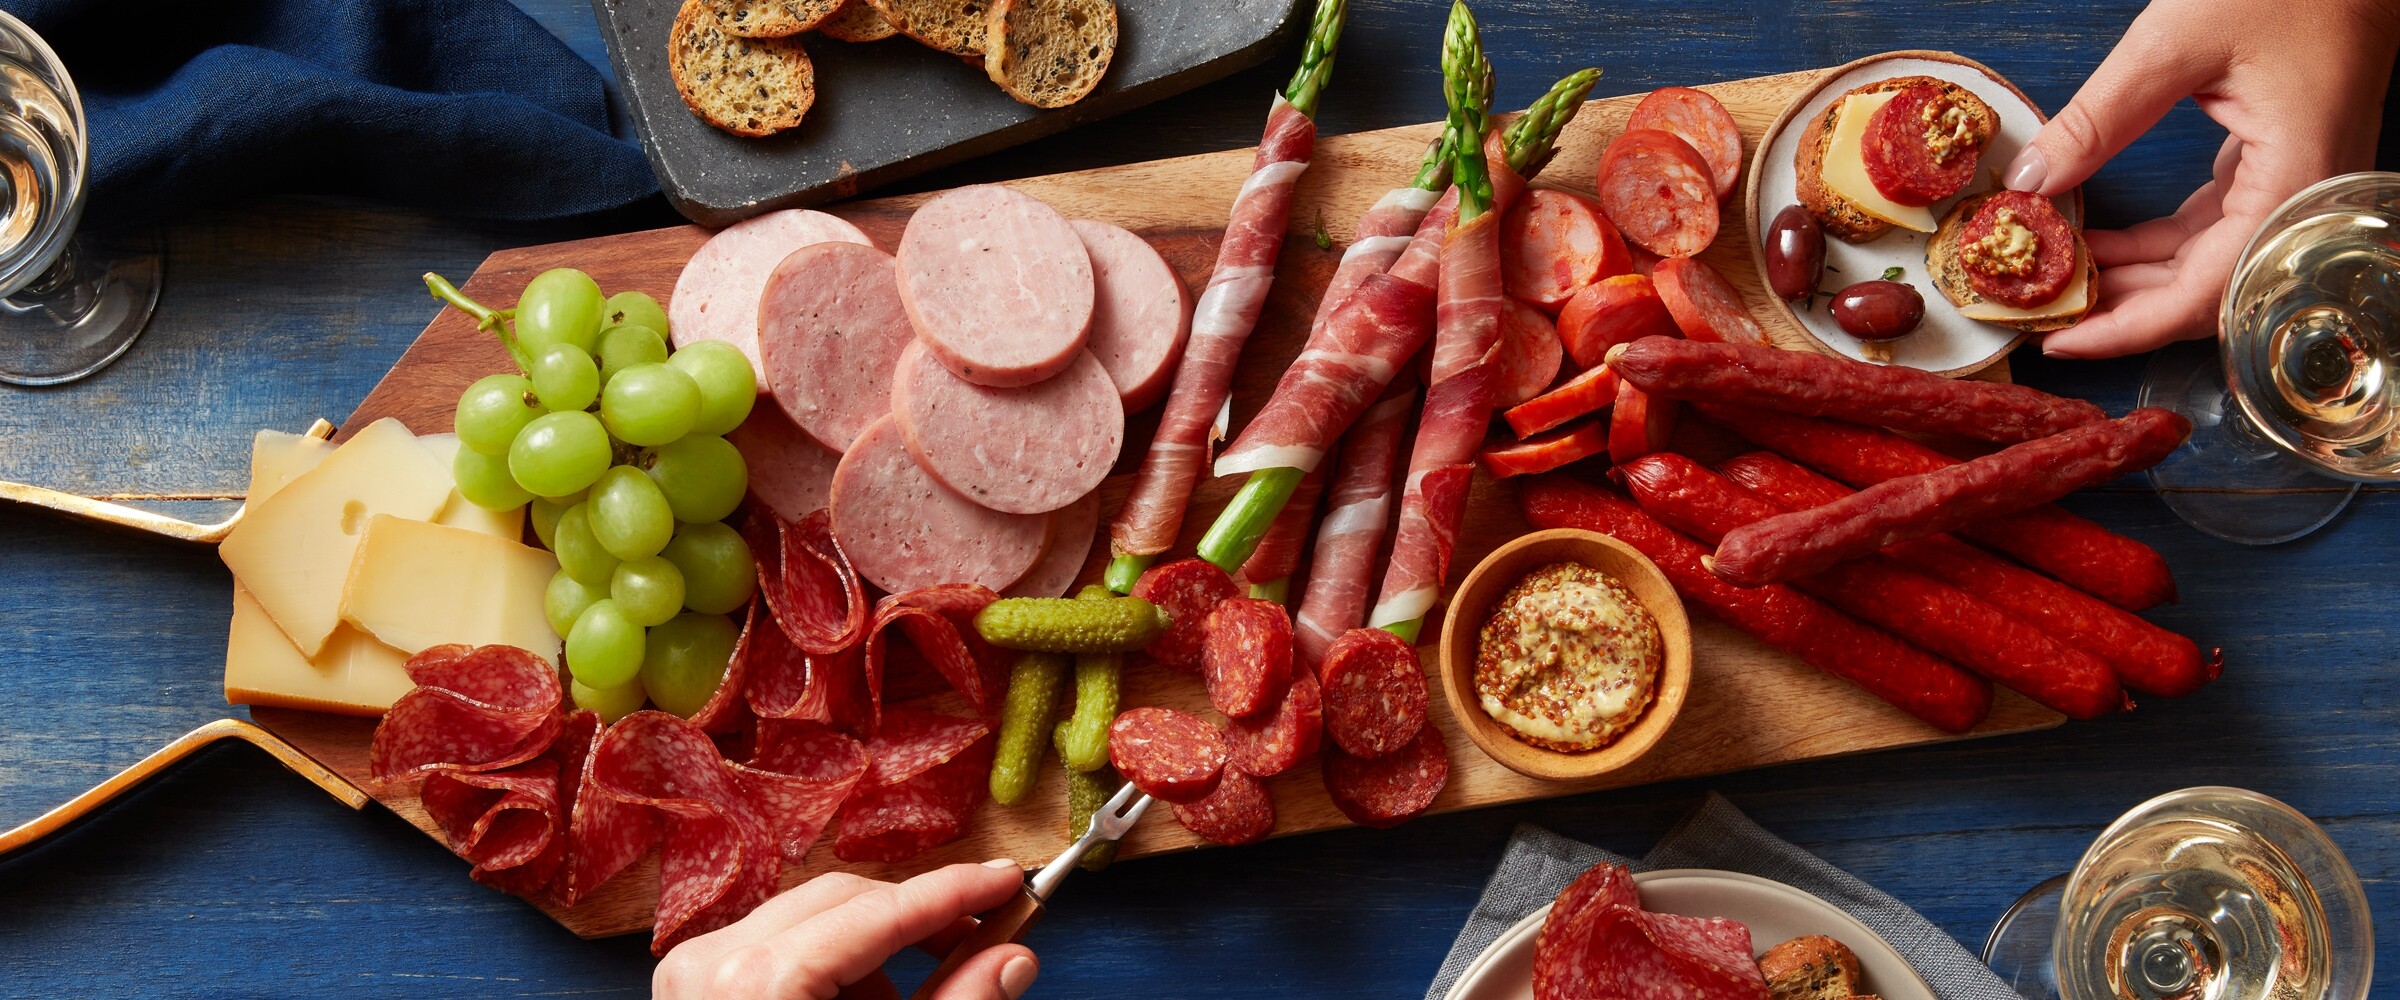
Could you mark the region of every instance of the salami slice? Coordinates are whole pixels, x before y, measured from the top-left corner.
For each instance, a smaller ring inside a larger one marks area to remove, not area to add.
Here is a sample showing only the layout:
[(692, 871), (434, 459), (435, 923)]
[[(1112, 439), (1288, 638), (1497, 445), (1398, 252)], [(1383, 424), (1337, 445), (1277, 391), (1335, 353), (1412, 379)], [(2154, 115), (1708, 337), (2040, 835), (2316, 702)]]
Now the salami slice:
[(1491, 401), (1496, 409), (1512, 408), (1541, 395), (1556, 380), (1562, 363), (1563, 349), (1555, 324), (1549, 315), (1522, 301), (1510, 299), (1503, 306), (1502, 336), (1497, 361), (1500, 371)]
[(375, 726), (369, 753), (370, 774), (381, 780), (401, 779), (436, 770), (459, 772), (495, 771), (522, 764), (544, 753), (560, 734), (562, 692), (557, 671), (526, 650), (505, 646), (470, 647), (454, 644), (430, 647), (410, 659), (405, 668), (417, 687), (398, 699)]
[(767, 380), (779, 408), (814, 439), (837, 452), (846, 450), (864, 429), (891, 410), (892, 376), (902, 351), (916, 339), (899, 297), (892, 256), (870, 246), (831, 241), (801, 248), (786, 256), (768, 275), (758, 308), (759, 344)]
[(1220, 602), (1205, 620), (1202, 650), (1203, 673), (1212, 706), (1232, 719), (1255, 716), (1278, 705), (1291, 678), (1292, 632), (1289, 616), (1281, 604), (1247, 597), (1236, 597)]
[(1771, 994), (1755, 959), (1748, 927), (1739, 922), (1723, 918), (1700, 918), (1660, 912), (1641, 913), (1652, 938), (1662, 950), (1694, 967), (1694, 977), (1717, 989), (1711, 995), (1769, 1000)]
[(982, 639), (972, 626), (974, 616), (999, 596), (989, 589), (969, 583), (928, 587), (889, 596), (878, 602), (866, 645), (866, 669), (870, 694), (879, 704), (890, 645), (890, 634), (894, 626), (952, 688), (958, 691), (976, 712), (988, 714), (996, 710), (995, 700), (1003, 688), (1001, 653)]
[(990, 388), (963, 380), (935, 360), (921, 341), (903, 352), (894, 382), (892, 405), (909, 452), (918, 465), (942, 485), (984, 507), (1013, 514), (1041, 514), (1060, 509), (1091, 493), (1114, 465), (1124, 439), (1124, 413), (1111, 376), (1089, 352), (1079, 352), (1067, 369), (1039, 383), (1012, 388)]
[(1248, 718), (1231, 719), (1224, 728), (1232, 767), (1260, 778), (1276, 776), (1319, 754), (1323, 729), (1321, 690), (1316, 680), (1306, 670), (1297, 670), (1276, 711)]
[(1163, 802), (1188, 804), (1200, 801), (1217, 787), (1229, 760), (1227, 744), (1217, 727), (1199, 718), (1167, 708), (1143, 707), (1122, 712), (1110, 726), (1109, 747), (1111, 763), (1130, 783)]
[(1327, 753), (1324, 767), (1327, 792), (1338, 809), (1354, 822), (1379, 829), (1396, 826), (1426, 812), (1446, 784), (1450, 767), (1443, 738), (1437, 726), (1423, 725), (1413, 741), (1393, 753), (1373, 758), (1361, 758), (1335, 748)]
[[(2030, 192), (2000, 191), (1986, 196), (1965, 223), (1958, 241), (1960, 259), (1969, 283), (1977, 294), (2010, 306), (2028, 309), (2057, 299), (2080, 266), (2075, 229), (2047, 198)], [(2003, 256), (1984, 247), (2004, 220), (2033, 234), (2030, 260), (2016, 266), (1999, 258)]]
[(724, 436), (741, 452), (747, 469), (749, 496), (754, 506), (764, 504), (787, 521), (794, 521), (827, 506), (834, 474), (842, 453), (827, 448), (800, 430), (778, 406), (754, 406), (748, 419)]
[(747, 761), (728, 765), (754, 808), (771, 825), (782, 858), (800, 864), (869, 768), (869, 756), (861, 742), (821, 722), (770, 722), (761, 725), (755, 750)]
[(1091, 260), (1079, 235), (1058, 212), (1034, 197), (997, 185), (973, 185), (950, 190), (921, 205), (907, 223), (897, 256), (900, 292), (912, 325), (937, 360), (960, 378), (978, 385), (1007, 388), (1030, 385), (1058, 375), (1074, 363), (1086, 344), (1094, 310), (1095, 284)]
[(753, 510), (742, 528), (760, 570), (760, 595), (794, 644), (804, 652), (827, 655), (855, 644), (866, 628), (868, 609), (861, 580), (835, 536), (831, 513), (817, 509), (795, 522), (785, 522), (772, 511)]
[(583, 794), (654, 813), (660, 849), (660, 895), (655, 916), (652, 952), (661, 956), (682, 940), (737, 921), (773, 893), (782, 862), (772, 828), (752, 805), (707, 734), (686, 721), (663, 712), (641, 711), (628, 716), (605, 731), (589, 761)]
[(1537, 936), (1531, 978), (1535, 1000), (1577, 1000), (1598, 995), (1587, 946), (1602, 919), (1639, 909), (1638, 888), (1628, 868), (1605, 863), (1593, 866), (1558, 894)]
[(1407, 748), (1426, 726), (1427, 686), (1413, 646), (1383, 629), (1358, 628), (1349, 630), (1334, 642), (1320, 668), (1326, 734), (1335, 745), (1361, 759), (1379, 757)]
[(1188, 830), (1218, 845), (1238, 846), (1263, 840), (1272, 830), (1275, 822), (1274, 805), (1263, 783), (1241, 771), (1228, 771), (1214, 790), (1196, 803), (1172, 805), (1175, 819)]
[(903, 705), (889, 710), (875, 736), (866, 743), (865, 752), (869, 761), (864, 774), (864, 783), (871, 786), (900, 784), (951, 760), (992, 732), (990, 726), (978, 718), (949, 716)]
[(1656, 292), (1686, 339), (1763, 346), (1769, 346), (1769, 341), (1737, 291), (1712, 267), (1699, 259), (1679, 258), (1661, 261), (1651, 276)]
[[(1989, 106), (1963, 87), (1926, 77), (1914, 77), (1924, 82), (1902, 89), (1869, 118), (1860, 150), (1870, 183), (1885, 197), (1903, 205), (1930, 206), (1959, 192), (1973, 180), (1982, 150), (1995, 131), (1997, 120)], [(1942, 140), (1938, 150), (1933, 140), (1938, 136)]]
[(428, 777), (420, 793), (422, 806), (443, 832), (455, 854), (473, 864), (469, 875), (477, 882), (515, 895), (530, 897), (547, 885), (559, 867), (565, 838), (565, 816), (561, 807), (558, 763), (545, 757), (500, 771), (476, 773), (437, 772)]
[(1066, 595), (1082, 575), (1099, 523), (1099, 493), (1094, 491), (1081, 499), (1048, 515), (1049, 525), (1041, 555), (1032, 569), (1002, 593), (1009, 597), (1057, 597)]
[(986, 793), (997, 741), (982, 739), (939, 766), (898, 784), (859, 788), (843, 805), (834, 847), (836, 857), (847, 862), (901, 863), (931, 848), (953, 841), (969, 833), (972, 816)]
[(785, 210), (765, 214), (731, 225), (710, 238), (685, 265), (667, 304), (672, 331), (658, 331), (680, 346), (702, 339), (721, 340), (741, 349), (757, 374), (757, 391), (763, 395), (770, 391), (758, 341), (761, 294), (773, 269), (792, 252), (817, 243), (836, 242), (872, 245), (864, 233), (848, 222), (830, 214), (809, 210)]
[(1189, 290), (1161, 255), (1148, 242), (1126, 229), (1096, 220), (1078, 219), (1070, 221), (1091, 259), (1096, 287), (1095, 302), (1087, 348), (1106, 370), (1118, 390), (1125, 412), (1138, 412), (1156, 403), (1167, 393), (1189, 331), (1193, 306)]
[(1034, 515), (1010, 514), (987, 508), (946, 488), (911, 457), (897, 419), (888, 416), (871, 427), (845, 455), (835, 475), (830, 503), (834, 534), (861, 574), (886, 591), (896, 593), (946, 583), (972, 583), (998, 590), (1015, 583), (1038, 559), (1047, 530), (1047, 519)]
[(1626, 129), (1658, 129), (1674, 134), (1692, 147), (1706, 163), (1710, 171), (1717, 200), (1729, 199), (1738, 181), (1743, 162), (1741, 131), (1727, 109), (1710, 94), (1687, 87), (1666, 87), (1655, 90), (1638, 103), (1627, 122)]
[(1187, 558), (1152, 568), (1137, 581), (1132, 593), (1168, 612), (1170, 628), (1147, 648), (1148, 655), (1157, 662), (1174, 669), (1196, 674), (1202, 671), (1206, 619), (1220, 602), (1240, 595), (1240, 590), (1226, 572), (1201, 559)]
[(1598, 171), (1598, 196), (1604, 212), (1627, 241), (1663, 258), (1694, 256), (1714, 241), (1720, 222), (1713, 175), (1705, 160), (1683, 139), (1660, 129), (1638, 129), (1625, 132), (1605, 152)]

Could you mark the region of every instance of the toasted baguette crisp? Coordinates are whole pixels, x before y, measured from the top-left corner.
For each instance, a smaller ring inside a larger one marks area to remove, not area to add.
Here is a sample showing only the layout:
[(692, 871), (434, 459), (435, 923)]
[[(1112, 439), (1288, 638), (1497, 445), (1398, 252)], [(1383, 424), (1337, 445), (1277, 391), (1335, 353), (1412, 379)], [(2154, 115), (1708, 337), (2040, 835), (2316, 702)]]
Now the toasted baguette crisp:
[(750, 38), (731, 33), (717, 16), (711, 0), (685, 0), (673, 24), (669, 41), (670, 70), (680, 95), (694, 113), (716, 127), (743, 136), (766, 136), (799, 125), (812, 105), (815, 93), (813, 64), (796, 38)]
[(1074, 104), (1095, 89), (1109, 68), (1118, 39), (1118, 19), (1113, 0), (994, 0), (989, 16), (984, 67), (990, 79), (1018, 101), (1039, 108), (1056, 108)]
[(838, 10), (818, 26), (818, 32), (841, 41), (859, 43), (878, 41), (897, 34), (897, 28), (865, 0), (844, 0)]
[(842, 0), (708, 0), (727, 33), (746, 37), (771, 38), (788, 37), (817, 27), (841, 8)]
[[(1941, 220), (1936, 232), (1927, 242), (1926, 263), (1929, 276), (1936, 288), (1955, 306), (1962, 308), (1985, 300), (1975, 291), (1961, 261), (1959, 252), (1965, 225), (1992, 192), (1984, 192), (1960, 200)], [(2097, 288), (2097, 267), (2079, 228), (2076, 232), (2076, 251), (2085, 271), (2087, 293), (2084, 309), (2073, 314), (2041, 320), (1994, 324), (2034, 333), (2048, 332), (2075, 325), (2090, 308)]]
[(1821, 935), (1811, 935), (1792, 939), (1772, 947), (1757, 960), (1774, 1000), (1847, 1000), (1865, 993), (1859, 986), (1862, 975), (1855, 954), (1838, 940)]
[(1797, 197), (1828, 234), (1853, 244), (1870, 241), (1893, 229), (1893, 225), (1865, 213), (1853, 202), (1828, 188), (1822, 182), (1823, 164), (1843, 105), (1849, 96), (1902, 90), (1923, 84), (1937, 85), (1958, 99), (1983, 106), (1979, 97), (1951, 82), (1921, 75), (1893, 78), (1862, 85), (1845, 92), (1809, 121), (1799, 140), (1795, 164)]
[(875, 10), (900, 32), (934, 49), (978, 61), (985, 55), (990, 5), (988, 0), (868, 0)]

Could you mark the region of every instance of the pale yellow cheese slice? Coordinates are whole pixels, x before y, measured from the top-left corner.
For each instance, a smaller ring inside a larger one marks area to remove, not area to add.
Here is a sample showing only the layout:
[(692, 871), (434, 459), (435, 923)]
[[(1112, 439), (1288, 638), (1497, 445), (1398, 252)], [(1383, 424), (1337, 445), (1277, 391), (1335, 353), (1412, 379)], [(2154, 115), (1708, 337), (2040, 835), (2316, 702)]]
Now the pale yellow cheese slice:
[(1882, 194), (1873, 184), (1865, 169), (1863, 154), (1863, 138), (1872, 115), (1896, 96), (1898, 91), (1845, 96), (1823, 162), (1821, 177), (1827, 188), (1853, 203), (1863, 213), (1902, 228), (1929, 234), (1937, 230), (1937, 221), (1929, 207), (1900, 205)]
[(272, 430), (261, 430), (254, 438), (250, 479), (245, 501), (251, 505), (260, 504), (296, 477), (314, 468), (336, 448), (326, 439)]
[(1960, 315), (1971, 320), (1998, 323), (2010, 323), (2043, 320), (2079, 314), (2087, 307), (2089, 296), (2089, 269), (2079, 248), (2075, 269), (2069, 283), (2056, 298), (2047, 303), (2027, 309), (2014, 307), (1988, 300), (1979, 301), (1959, 308)]
[(341, 618), (340, 598), (364, 527), (376, 515), (425, 520), (439, 511), (452, 489), (449, 470), (396, 419), (377, 421), (250, 509), (219, 549), (222, 560), (303, 655), (313, 657), (322, 652)]
[(378, 716), (413, 686), (404, 669), (408, 656), (346, 625), (335, 628), (322, 651), (313, 657), (301, 654), (247, 588), (236, 581), (226, 660), (225, 695), (228, 704), (267, 705), (351, 715)]
[(554, 557), (546, 551), (473, 530), (386, 515), (370, 518), (340, 597), (342, 619), (384, 643), (411, 655), (444, 643), (511, 645), (526, 649), (554, 665), (558, 664), (560, 639), (549, 627), (543, 608), (545, 589), (559, 567)]
[[(453, 489), (440, 510), (433, 519), (435, 523), (468, 529), (514, 541), (522, 538), (525, 508), (521, 506), (506, 512), (497, 512), (475, 505)], [(451, 468), (460, 444), (455, 434), (420, 435), (419, 441), (437, 457), (445, 469)]]

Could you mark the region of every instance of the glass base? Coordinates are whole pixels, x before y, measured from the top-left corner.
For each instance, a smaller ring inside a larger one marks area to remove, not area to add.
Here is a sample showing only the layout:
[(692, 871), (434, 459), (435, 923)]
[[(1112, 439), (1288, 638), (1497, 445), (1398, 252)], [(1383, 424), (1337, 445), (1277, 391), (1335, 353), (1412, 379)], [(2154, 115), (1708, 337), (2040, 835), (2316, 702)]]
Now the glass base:
[(163, 277), (162, 239), (155, 228), (121, 233), (76, 236), (52, 268), (29, 286), (0, 301), (0, 382), (24, 385), (52, 385), (76, 380), (94, 373), (123, 355), (140, 335), (157, 304)]
[(2229, 394), (2217, 345), (2212, 340), (2173, 344), (2158, 351), (2147, 366), (2138, 405), (2168, 408), (2190, 419), (2194, 427), (2189, 441), (2147, 472), (2149, 480), (2164, 501), (2181, 519), (2209, 535), (2245, 545), (2277, 544), (2309, 534), (2335, 517), (2358, 491), (2359, 483), (2329, 477), (2261, 435)]
[(2069, 877), (2061, 874), (2039, 884), (2017, 900), (1996, 922), (1979, 957), (2006, 984), (2027, 1000), (2059, 1000), (2053, 956), (2054, 937), (2061, 914), (2063, 892)]

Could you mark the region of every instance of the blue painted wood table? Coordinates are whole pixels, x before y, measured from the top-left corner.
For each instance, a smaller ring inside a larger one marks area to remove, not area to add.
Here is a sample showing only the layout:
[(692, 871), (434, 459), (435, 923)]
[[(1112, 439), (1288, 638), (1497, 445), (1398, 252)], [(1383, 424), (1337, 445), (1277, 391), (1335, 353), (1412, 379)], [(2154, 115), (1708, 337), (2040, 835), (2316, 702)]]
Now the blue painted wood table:
[[(2182, 525), (2147, 491), (2125, 487), (2073, 496), (2067, 505), (2166, 552), (2184, 595), (2157, 620), (2228, 652), (2225, 678), (2196, 696), (2050, 732), (1817, 763), (1426, 819), (1392, 831), (1350, 830), (1126, 864), (1074, 885), (1028, 942), (1044, 955), (1041, 996), (1413, 996), (1423, 989), (1517, 822), (1534, 822), (1623, 851), (1640, 852), (1706, 789), (1723, 790), (1764, 825), (1888, 891), (1970, 943), (2025, 886), (2067, 868), (2101, 825), (2140, 799), (2180, 786), (2221, 783), (2267, 791), (2320, 819), (2358, 867), (2380, 918), (2379, 944), (2400, 943), (2400, 654), (2391, 611), (2400, 564), (2400, 504), (2372, 489), (2327, 529), (2290, 546), (2250, 550), (2211, 540)], [(378, 806), (351, 813), (248, 748), (215, 751), (63, 838), (0, 866), (0, 995), (114, 997), (642, 994), (651, 964), (641, 937), (581, 942), (525, 904), (474, 885), (450, 853)], [(662, 204), (570, 224), (523, 226), (442, 221), (365, 205), (290, 198), (203, 212), (169, 227), (168, 290), (146, 338), (110, 371), (63, 390), (0, 392), (0, 478), (150, 503), (193, 519), (220, 516), (242, 489), (251, 432), (344, 418), (434, 312), (414, 276), (429, 269), (462, 276), (492, 249), (673, 223)], [(0, 828), (29, 817), (197, 723), (217, 716), (229, 577), (212, 553), (0, 509)], [(1807, 69), (1890, 48), (1953, 48), (2002, 69), (2047, 107), (2060, 107), (2134, 14), (2135, 3), (1696, 4), (1651, 0), (1589, 5), (1484, 0), (1481, 13), (1507, 108), (1573, 65), (1602, 64), (1606, 94)], [(1247, 145), (1288, 57), (1132, 114), (919, 180), (933, 187)], [(1428, 0), (1357, 0), (1322, 126), (1332, 133), (1437, 117), (1436, 44), (1444, 5)], [(2114, 226), (2166, 212), (2203, 179), (2222, 134), (2187, 103), (2087, 189), (2096, 223)], [(2019, 379), (2121, 410), (2129, 406), (2141, 361), (2051, 363), (2021, 351)], [(590, 59), (606, 66), (592, 14), (575, 0), (523, 4)]]

